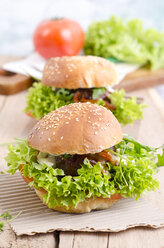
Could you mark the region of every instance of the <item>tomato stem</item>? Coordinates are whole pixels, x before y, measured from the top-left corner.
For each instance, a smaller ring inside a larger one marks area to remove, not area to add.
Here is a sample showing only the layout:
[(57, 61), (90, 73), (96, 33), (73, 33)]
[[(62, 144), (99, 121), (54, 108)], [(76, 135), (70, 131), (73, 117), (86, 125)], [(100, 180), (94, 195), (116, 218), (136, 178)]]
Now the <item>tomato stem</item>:
[(61, 20), (65, 18), (63, 17), (52, 17), (54, 18), (49, 19), (53, 21), (54, 19), (54, 21), (57, 20)]

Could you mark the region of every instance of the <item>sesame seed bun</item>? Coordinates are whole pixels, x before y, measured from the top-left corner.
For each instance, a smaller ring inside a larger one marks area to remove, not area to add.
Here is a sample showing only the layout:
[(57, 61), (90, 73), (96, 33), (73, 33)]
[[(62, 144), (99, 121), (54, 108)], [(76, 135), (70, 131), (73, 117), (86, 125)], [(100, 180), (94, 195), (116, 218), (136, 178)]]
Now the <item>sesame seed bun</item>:
[(92, 104), (88, 102), (89, 103), (76, 103), (64, 106), (50, 113), (41, 119), (35, 126), (29, 136), (28, 141), (29, 145), (34, 148), (42, 152), (59, 155), (67, 153), (68, 154), (81, 154), (96, 153), (100, 152), (105, 149), (109, 148), (119, 143), (122, 139), (122, 132), (120, 124), (112, 113), (112, 112), (103, 107), (96, 104)]
[[(53, 209), (61, 212), (74, 213), (85, 213), (89, 212), (93, 210), (100, 209), (106, 209), (113, 205), (116, 202), (122, 198), (124, 198), (119, 194), (114, 194), (107, 198), (99, 197), (95, 198), (91, 197), (91, 198), (85, 200), (85, 201), (78, 203), (79, 204), (75, 207), (69, 207), (69, 209), (66, 209), (64, 206), (62, 207), (57, 206), (51, 209)], [(38, 197), (42, 200), (45, 205), (47, 205), (44, 201), (42, 196), (46, 194), (46, 191), (44, 190), (35, 189), (35, 191)]]
[(57, 88), (65, 88), (70, 89), (83, 88), (104, 87), (116, 84), (118, 80), (117, 79), (117, 74), (114, 65), (106, 59), (94, 56), (74, 56), (70, 57), (64, 56), (62, 57), (58, 57), (49, 59), (45, 66), (43, 73), (42, 79), (41, 83), (47, 86), (51, 86)]

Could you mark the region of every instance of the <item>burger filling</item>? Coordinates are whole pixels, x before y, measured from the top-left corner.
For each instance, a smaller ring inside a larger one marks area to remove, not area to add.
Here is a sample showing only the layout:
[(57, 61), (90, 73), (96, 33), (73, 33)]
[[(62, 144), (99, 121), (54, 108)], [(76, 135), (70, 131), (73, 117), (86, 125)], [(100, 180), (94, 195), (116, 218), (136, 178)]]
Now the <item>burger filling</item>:
[(47, 153), (39, 152), (37, 158), (38, 163), (42, 164), (46, 163), (48, 167), (49, 166), (50, 166), (56, 169), (57, 168), (61, 169), (63, 170), (65, 175), (77, 176), (78, 174), (78, 169), (82, 168), (81, 167), (81, 163), (82, 165), (84, 160), (86, 157), (91, 165), (92, 166), (96, 165), (99, 162), (101, 162), (102, 167), (103, 165), (102, 173), (104, 173), (106, 169), (106, 165), (109, 161), (112, 165), (117, 165), (118, 163), (118, 158), (109, 151), (103, 150), (105, 151), (99, 152), (101, 153), (93, 154), (81, 155), (75, 154), (73, 155), (67, 154), (59, 156), (55, 156)]
[(121, 142), (113, 147), (96, 154), (73, 155), (69, 154), (65, 154), (58, 156), (54, 154), (49, 154), (40, 152), (29, 146), (27, 140), (19, 140), (17, 144), (9, 146), (9, 152), (6, 158), (9, 168), (8, 172), (12, 174), (19, 170), (31, 187), (45, 190), (44, 200), (50, 208), (57, 206), (63, 206), (68, 209), (71, 206), (75, 207), (79, 203), (91, 197), (95, 198), (97, 197), (110, 198), (111, 195), (118, 194), (124, 197), (139, 198), (141, 194), (158, 188), (159, 183), (155, 176), (158, 166), (164, 165), (164, 148), (162, 147), (163, 150), (162, 155), (156, 153), (159, 148), (153, 148), (142, 145), (129, 136), (125, 136)]
[(118, 120), (122, 125), (131, 124), (137, 119), (142, 119), (142, 111), (146, 104), (137, 103), (136, 98), (132, 97), (133, 98), (126, 98), (124, 90), (117, 91), (111, 92), (104, 88), (84, 88), (72, 90), (64, 89), (57, 89), (52, 87), (48, 87), (40, 83), (34, 83), (32, 88), (31, 87), (27, 96), (27, 107), (25, 108), (25, 112), (33, 116), (34, 118), (39, 119), (41, 118), (50, 112), (56, 109), (74, 102), (90, 102), (98, 104), (103, 106), (111, 110)]

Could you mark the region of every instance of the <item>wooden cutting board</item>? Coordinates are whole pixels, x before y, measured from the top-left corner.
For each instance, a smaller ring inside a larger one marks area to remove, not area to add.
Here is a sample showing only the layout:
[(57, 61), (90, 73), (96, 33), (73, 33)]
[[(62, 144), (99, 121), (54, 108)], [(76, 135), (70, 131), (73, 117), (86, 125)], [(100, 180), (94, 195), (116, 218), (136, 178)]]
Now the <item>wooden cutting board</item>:
[(129, 74), (114, 88), (119, 89), (124, 88), (126, 92), (129, 92), (146, 88), (154, 87), (159, 85), (164, 84), (164, 69), (156, 70), (158, 71), (151, 71), (145, 68), (141, 68)]
[(3, 69), (2, 69), (1, 65), (7, 62), (15, 61), (20, 59), (20, 57), (14, 56), (2, 56), (1, 54), (0, 59), (0, 94), (7, 95), (15, 94), (28, 88), (32, 85), (33, 80), (31, 77), (16, 73), (9, 72)]
[[(126, 92), (130, 92), (132, 91), (150, 87), (154, 87), (159, 85), (164, 84), (164, 69), (163, 69), (156, 71), (151, 71), (144, 68), (141, 68), (131, 73), (124, 78), (120, 83), (120, 84), (115, 87), (117, 89), (124, 88)], [(33, 81), (30, 77), (23, 75), (15, 73), (12, 73), (5, 71), (0, 67), (0, 94), (9, 95), (17, 93), (30, 87)], [(0, 56), (0, 66), (4, 63), (11, 61), (17, 60), (22, 58), (15, 56)]]

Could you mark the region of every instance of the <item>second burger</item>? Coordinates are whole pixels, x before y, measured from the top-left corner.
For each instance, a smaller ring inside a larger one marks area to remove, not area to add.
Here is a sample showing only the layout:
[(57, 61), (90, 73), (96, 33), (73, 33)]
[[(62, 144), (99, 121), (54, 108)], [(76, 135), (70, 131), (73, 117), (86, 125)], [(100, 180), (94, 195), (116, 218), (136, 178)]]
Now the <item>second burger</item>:
[(116, 91), (112, 92), (108, 90), (108, 87), (116, 84), (118, 80), (116, 70), (112, 63), (105, 59), (94, 56), (79, 56), (67, 57), (61, 57), (51, 58), (46, 64), (43, 72), (42, 81), (39, 83), (34, 83), (32, 87), (29, 90), (27, 97), (27, 106), (25, 109), (26, 114), (36, 119), (40, 119), (50, 112), (68, 104), (78, 102), (87, 102), (96, 103), (110, 109), (115, 116), (122, 125), (133, 124), (134, 121), (143, 117), (142, 112), (144, 104), (138, 104), (135, 97), (127, 98), (126, 99), (124, 90)]

